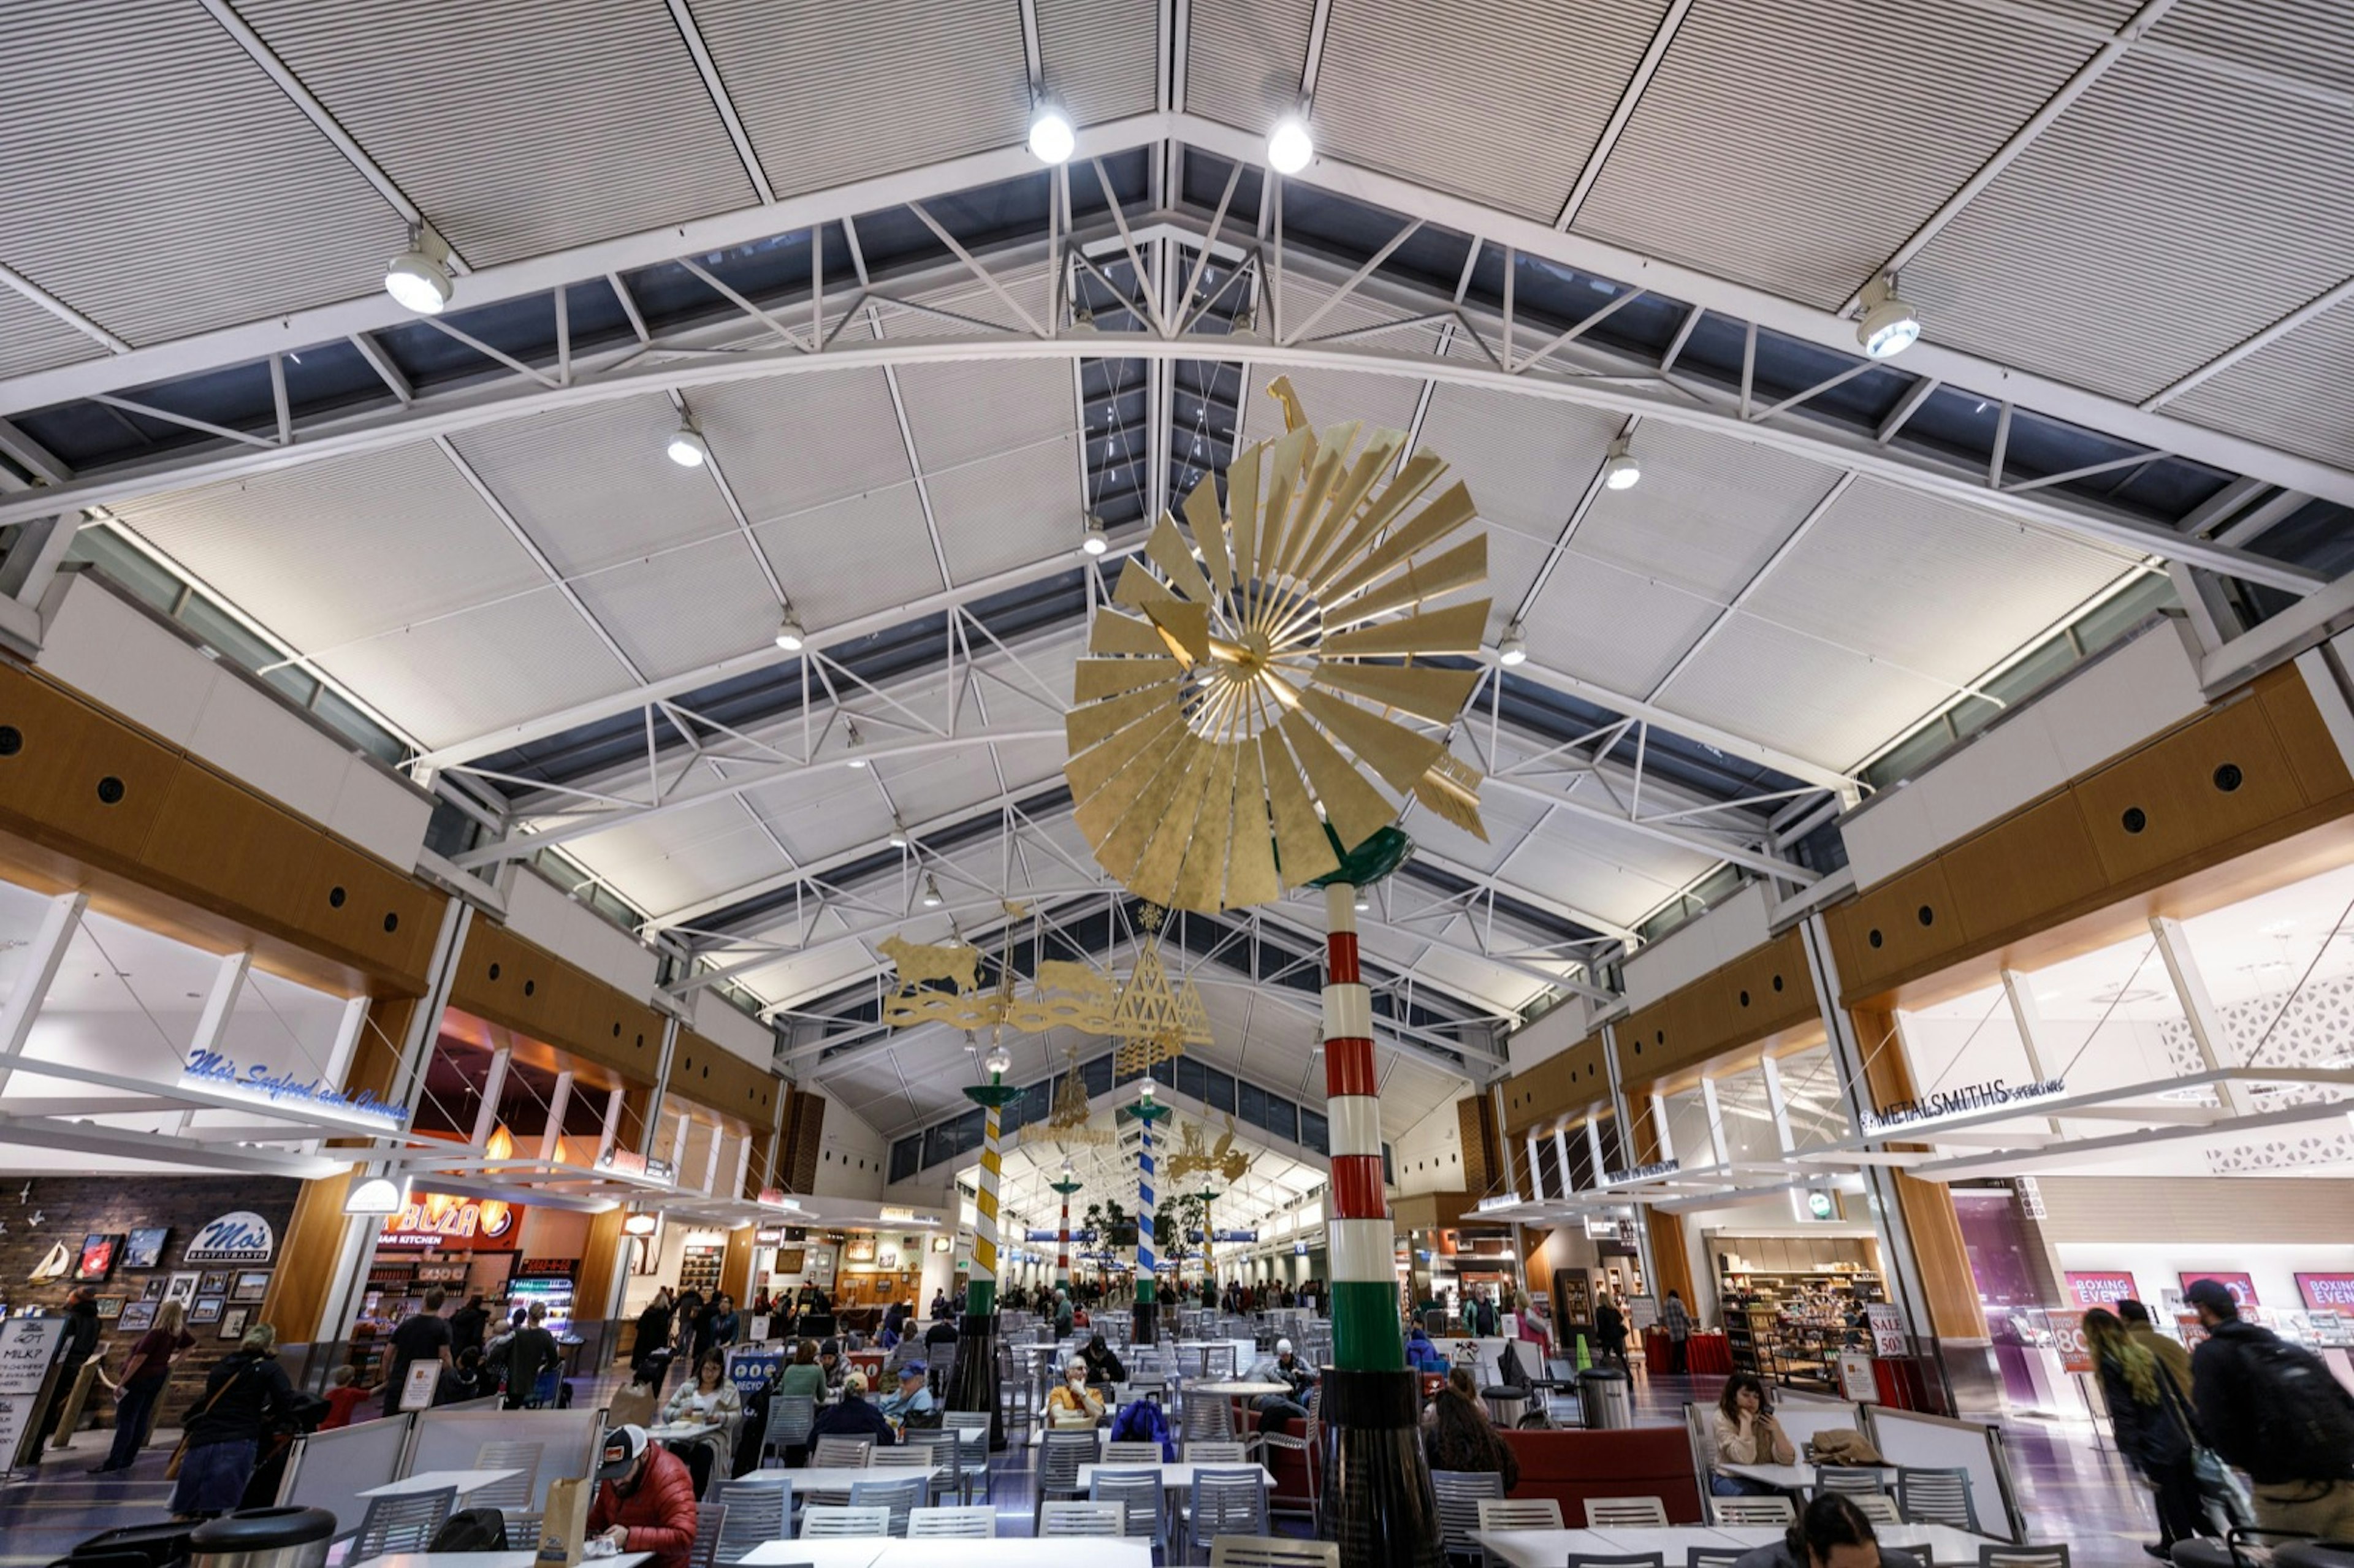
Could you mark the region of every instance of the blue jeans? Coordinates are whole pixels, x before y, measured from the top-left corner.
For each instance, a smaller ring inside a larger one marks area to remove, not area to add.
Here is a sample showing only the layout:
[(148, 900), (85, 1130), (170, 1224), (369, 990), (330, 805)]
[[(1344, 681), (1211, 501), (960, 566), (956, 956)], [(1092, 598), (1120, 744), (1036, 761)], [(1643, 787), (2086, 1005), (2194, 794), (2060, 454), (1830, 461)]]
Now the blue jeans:
[(186, 1454), (169, 1506), (174, 1514), (220, 1514), (237, 1510), (258, 1461), (258, 1444), (253, 1438), (194, 1446)]
[(1754, 1496), (1787, 1496), (1785, 1489), (1767, 1482), (1751, 1478), (1716, 1472), (1711, 1475), (1710, 1489), (1713, 1495), (1723, 1497)]
[(150, 1422), (165, 1383), (162, 1378), (151, 1381), (136, 1381), (124, 1384), (115, 1410), (113, 1441), (104, 1466), (110, 1469), (128, 1469), (147, 1438)]

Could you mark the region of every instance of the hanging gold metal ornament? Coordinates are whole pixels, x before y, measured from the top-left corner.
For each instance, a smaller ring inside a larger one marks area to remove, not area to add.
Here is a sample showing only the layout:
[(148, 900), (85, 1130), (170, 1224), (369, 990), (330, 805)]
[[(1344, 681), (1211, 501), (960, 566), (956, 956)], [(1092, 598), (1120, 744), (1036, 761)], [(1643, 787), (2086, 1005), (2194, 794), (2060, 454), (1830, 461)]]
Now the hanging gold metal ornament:
[(1264, 904), (1340, 868), (1325, 822), (1346, 850), (1391, 824), (1401, 808), (1382, 789), (1419, 800), (1436, 816), (1484, 838), (1478, 813), (1479, 772), (1449, 755), (1443, 734), (1469, 700), (1479, 672), (1416, 663), (1421, 657), (1479, 652), (1489, 611), (1485, 530), (1440, 550), (1477, 516), (1460, 482), (1426, 500), (1447, 465), (1426, 450), (1397, 465), (1405, 433), (1377, 429), (1359, 447), (1359, 423), (1310, 429), (1286, 379), (1268, 388), (1285, 405), (1287, 433), (1240, 453), (1227, 471), (1228, 504), (1221, 510), (1215, 476), (1205, 476), (1183, 503), (1185, 527), (1165, 513), (1091, 629), (1088, 657), (1079, 662), (1066, 731), (1075, 814), (1104, 869), (1142, 898), (1205, 913)]

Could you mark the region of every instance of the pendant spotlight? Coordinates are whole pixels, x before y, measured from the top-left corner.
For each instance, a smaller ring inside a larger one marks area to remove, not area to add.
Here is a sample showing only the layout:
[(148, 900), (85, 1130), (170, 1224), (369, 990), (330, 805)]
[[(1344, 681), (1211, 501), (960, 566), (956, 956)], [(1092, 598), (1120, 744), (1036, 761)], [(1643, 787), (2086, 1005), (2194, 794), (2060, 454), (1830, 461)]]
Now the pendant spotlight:
[(854, 769), (864, 770), (869, 767), (868, 761), (860, 752), (863, 743), (863, 735), (854, 721), (845, 721), (847, 748), (851, 754), (847, 758), (848, 766)]
[(887, 842), (890, 847), (897, 849), (906, 849), (909, 843), (909, 837), (898, 815), (895, 811), (887, 839)]
[(774, 638), (775, 644), (779, 650), (789, 652), (799, 652), (804, 647), (805, 632), (802, 624), (796, 613), (788, 607)]
[(928, 873), (925, 879), (922, 903), (925, 907), (931, 908), (940, 907), (944, 901), (933, 875)]
[(1509, 624), (1498, 646), (1498, 659), (1500, 663), (1507, 667), (1515, 667), (1525, 662), (1527, 653), (1521, 624), (1517, 620)]
[(1881, 275), (1866, 286), (1861, 294), (1862, 313), (1858, 322), (1857, 338), (1867, 355), (1877, 360), (1892, 357), (1913, 344), (1921, 335), (1922, 324), (1916, 312), (1896, 294), (1896, 279), (1893, 273)]
[(1299, 173), (1313, 160), (1314, 143), (1303, 117), (1295, 113), (1278, 122), (1269, 134), (1267, 150), (1268, 164), (1278, 173), (1290, 175)]
[(383, 284), (388, 294), (403, 307), (421, 314), (439, 314), (452, 298), (453, 285), (448, 267), (449, 251), (446, 243), (429, 227), (421, 226), (411, 228), (408, 249), (388, 263)]
[(1632, 489), (1640, 480), (1640, 469), (1637, 459), (1630, 453), (1628, 438), (1622, 436), (1611, 441), (1603, 469), (1603, 479), (1606, 488), (1615, 492)]
[(1101, 556), (1108, 550), (1108, 537), (1103, 519), (1090, 512), (1085, 517), (1081, 547), (1084, 553), (1091, 556)]
[(690, 421), (684, 421), (668, 439), (664, 448), (665, 455), (674, 463), (684, 468), (697, 468), (705, 464), (709, 457), (709, 448), (706, 440)]
[(1045, 164), (1057, 165), (1067, 162), (1074, 154), (1076, 143), (1075, 130), (1066, 111), (1051, 99), (1041, 98), (1036, 102), (1029, 126), (1027, 143), (1031, 154)]

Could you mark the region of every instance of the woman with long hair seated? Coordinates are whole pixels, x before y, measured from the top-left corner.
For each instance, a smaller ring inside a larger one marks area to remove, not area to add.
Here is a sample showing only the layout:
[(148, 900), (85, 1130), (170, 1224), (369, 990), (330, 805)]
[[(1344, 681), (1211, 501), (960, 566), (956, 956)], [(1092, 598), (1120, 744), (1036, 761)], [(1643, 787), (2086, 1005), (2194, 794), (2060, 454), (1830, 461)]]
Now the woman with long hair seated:
[(1477, 1393), (1477, 1387), (1469, 1370), (1458, 1366), (1448, 1372), (1447, 1382), (1433, 1397), (1424, 1414), (1423, 1439), (1428, 1466), (1432, 1470), (1496, 1472), (1503, 1477), (1503, 1490), (1509, 1494), (1518, 1483), (1520, 1469), (1517, 1457), (1496, 1431)]
[(1847, 1495), (1828, 1491), (1819, 1492), (1781, 1540), (1755, 1548), (1736, 1560), (1733, 1568), (1922, 1568), (1921, 1560), (1904, 1552), (1879, 1548), (1872, 1523)]
[(1775, 1419), (1762, 1382), (1753, 1372), (1734, 1372), (1723, 1385), (1712, 1422), (1714, 1466), (1710, 1480), (1711, 1490), (1717, 1496), (1782, 1495), (1783, 1489), (1761, 1479), (1724, 1473), (1723, 1466), (1794, 1465), (1798, 1456), (1795, 1446)]

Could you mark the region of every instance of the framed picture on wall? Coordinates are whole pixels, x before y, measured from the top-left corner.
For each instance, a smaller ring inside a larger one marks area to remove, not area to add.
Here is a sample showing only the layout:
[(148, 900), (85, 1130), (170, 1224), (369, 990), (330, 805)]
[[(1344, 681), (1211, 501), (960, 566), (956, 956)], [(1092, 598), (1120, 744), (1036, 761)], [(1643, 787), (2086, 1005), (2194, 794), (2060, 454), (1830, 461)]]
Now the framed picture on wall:
[(251, 1310), (247, 1307), (236, 1307), (225, 1309), (220, 1318), (219, 1340), (233, 1340), (242, 1338)]
[(774, 1265), (774, 1272), (786, 1275), (801, 1274), (805, 1265), (806, 1248), (788, 1246), (778, 1249)]
[(199, 1276), (195, 1272), (182, 1272), (170, 1275), (164, 1294), (164, 1300), (181, 1302), (184, 1306), (196, 1297)]
[(200, 1276), (197, 1294), (201, 1296), (226, 1296), (228, 1286), (228, 1274), (225, 1271), (205, 1271)]
[(263, 1299), (270, 1276), (268, 1270), (238, 1271), (230, 1295), (230, 1299), (241, 1303), (258, 1302)]
[(141, 1291), (140, 1299), (150, 1302), (160, 1302), (163, 1298), (167, 1281), (164, 1276), (153, 1276), (143, 1281)]
[(104, 1295), (96, 1298), (96, 1311), (100, 1319), (109, 1321), (119, 1319), (128, 1298), (122, 1295)]
[(216, 1297), (200, 1297), (191, 1304), (187, 1320), (192, 1326), (216, 1323), (221, 1319), (224, 1307), (223, 1299)]
[(159, 1266), (169, 1234), (169, 1227), (133, 1229), (128, 1234), (128, 1239), (123, 1250), (122, 1266), (136, 1270), (153, 1269)]
[(143, 1332), (154, 1326), (158, 1304), (151, 1299), (124, 1303), (118, 1319), (118, 1328), (124, 1332)]
[(83, 1239), (74, 1278), (80, 1282), (94, 1282), (105, 1280), (113, 1270), (121, 1253), (123, 1238), (121, 1234), (91, 1233)]
[(849, 1262), (873, 1262), (876, 1255), (876, 1242), (872, 1236), (852, 1238), (845, 1244), (844, 1255)]

